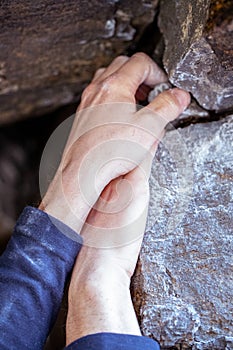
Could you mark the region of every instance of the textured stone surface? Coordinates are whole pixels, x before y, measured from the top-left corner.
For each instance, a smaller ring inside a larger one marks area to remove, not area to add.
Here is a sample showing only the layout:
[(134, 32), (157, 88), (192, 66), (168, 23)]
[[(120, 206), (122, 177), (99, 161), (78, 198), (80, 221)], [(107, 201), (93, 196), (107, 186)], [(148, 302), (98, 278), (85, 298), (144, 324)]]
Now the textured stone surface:
[(176, 0), (161, 0), (160, 9), (159, 26), (164, 36), (165, 44), (165, 50), (163, 61), (165, 67), (169, 75), (170, 81), (175, 85), (190, 91), (197, 100), (201, 106), (207, 109), (219, 111), (233, 108), (233, 2), (230, 0), (200, 0), (196, 1)]
[(116, 56), (122, 53), (128, 47), (131, 40), (137, 40), (146, 26), (153, 21), (155, 9), (159, 0), (141, 0), (136, 2), (132, 0), (94, 0), (68, 1), (56, 0), (22, 1), (24, 2), (4, 0), (0, 5), (0, 123), (10, 122), (28, 116), (44, 113), (66, 104), (76, 101), (85, 84), (90, 80), (94, 71), (100, 66), (106, 65)]
[(221, 350), (233, 350), (233, 195), (233, 115), (224, 120), (208, 123), (191, 125), (186, 128), (168, 132), (163, 145), (159, 149), (152, 171), (151, 180), (151, 196), (148, 225), (138, 265), (133, 284), (133, 291), (134, 301), (143, 333), (159, 340), (163, 348), (170, 349)]

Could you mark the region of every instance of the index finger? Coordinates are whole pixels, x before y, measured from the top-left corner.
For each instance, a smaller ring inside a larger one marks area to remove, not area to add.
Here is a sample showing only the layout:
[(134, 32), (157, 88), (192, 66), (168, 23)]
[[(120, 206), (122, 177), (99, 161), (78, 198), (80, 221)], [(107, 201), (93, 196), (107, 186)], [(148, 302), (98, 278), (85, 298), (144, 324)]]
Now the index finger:
[(114, 73), (124, 82), (124, 87), (129, 90), (133, 94), (135, 94), (139, 86), (143, 83), (153, 88), (156, 84), (168, 81), (167, 80), (167, 76), (163, 71), (150, 57), (143, 53), (141, 52), (135, 54), (124, 64)]

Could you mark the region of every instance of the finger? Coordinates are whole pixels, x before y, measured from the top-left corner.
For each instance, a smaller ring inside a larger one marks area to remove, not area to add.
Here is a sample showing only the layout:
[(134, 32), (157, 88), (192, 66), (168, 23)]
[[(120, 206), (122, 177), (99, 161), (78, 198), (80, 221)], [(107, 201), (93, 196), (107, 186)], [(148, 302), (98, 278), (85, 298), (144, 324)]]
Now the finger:
[(167, 76), (150, 57), (143, 53), (137, 53), (131, 57), (128, 61), (115, 72), (120, 81), (124, 83), (124, 88), (130, 91), (134, 96), (139, 86), (143, 83), (151, 87), (159, 83), (167, 81)]
[(103, 74), (106, 69), (107, 68), (102, 67), (100, 68), (96, 71), (92, 80), (92, 82), (95, 82), (98, 78), (99, 80), (99, 77)]
[(190, 94), (187, 92), (181, 89), (177, 88), (173, 88), (165, 91), (160, 94), (147, 105), (146, 107), (150, 109), (155, 112), (155, 113), (166, 121), (169, 122), (175, 119), (187, 108), (190, 103)]
[(126, 63), (129, 59), (129, 57), (121, 55), (121, 56), (116, 57), (112, 62), (104, 71), (100, 72), (102, 74), (98, 74), (95, 80), (95, 83), (97, 80), (101, 81), (105, 79), (109, 76), (114, 73)]
[(120, 176), (114, 179), (109, 183), (107, 185), (102, 192), (100, 196), (100, 197), (106, 201), (111, 201), (118, 196), (117, 188), (117, 184), (122, 180), (123, 176)]
[(184, 110), (190, 102), (190, 97), (189, 93), (177, 88), (165, 91), (159, 95), (147, 106), (141, 109), (134, 114), (134, 123), (139, 127), (141, 138), (144, 147), (149, 150), (152, 146), (156, 140), (161, 140), (162, 135), (167, 124), (171, 121), (177, 118)]
[(174, 88), (163, 92), (156, 97), (153, 101), (145, 107), (140, 110), (135, 114), (135, 118), (137, 119), (137, 123), (143, 130), (148, 137), (144, 136), (144, 142), (145, 146), (150, 148), (152, 145), (152, 141), (161, 138), (161, 134), (168, 123), (178, 117), (190, 103), (190, 95), (182, 89)]
[[(130, 174), (130, 178), (136, 183), (140, 181), (145, 180), (147, 180), (148, 181), (150, 176), (151, 170), (152, 165), (155, 154), (156, 153), (159, 142), (160, 141), (156, 140), (149, 151), (146, 156), (140, 164), (140, 165), (133, 169), (129, 174)], [(161, 135), (161, 139), (163, 136), (164, 135)]]

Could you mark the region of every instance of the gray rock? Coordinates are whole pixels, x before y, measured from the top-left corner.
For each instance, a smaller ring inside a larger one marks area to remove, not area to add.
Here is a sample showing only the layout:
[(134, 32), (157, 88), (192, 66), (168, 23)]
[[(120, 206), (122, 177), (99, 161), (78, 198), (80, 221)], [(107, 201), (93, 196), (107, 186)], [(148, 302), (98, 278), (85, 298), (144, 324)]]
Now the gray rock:
[(233, 1), (220, 1), (200, 0), (196, 1), (176, 0), (161, 0), (160, 9), (159, 26), (164, 36), (165, 44), (165, 50), (163, 61), (166, 71), (168, 72), (170, 81), (176, 86), (190, 91), (202, 107), (211, 110), (221, 111), (233, 108), (233, 31)]
[(135, 306), (143, 334), (158, 340), (163, 348), (205, 350), (221, 349), (228, 350), (233, 349), (233, 224), (233, 115), (223, 120), (209, 123), (190, 125), (189, 127), (168, 132), (163, 143), (160, 147), (153, 165), (152, 174), (150, 179), (151, 189), (151, 196), (147, 228), (137, 270), (134, 277), (132, 288)]
[(129, 45), (129, 41), (140, 37), (146, 26), (153, 21), (158, 0), (141, 0), (136, 2), (132, 0), (104, 0), (59, 1), (43, 0), (34, 1), (26, 0), (22, 2), (5, 0), (0, 6), (0, 19), (1, 23), (0, 40), (0, 124), (7, 123), (30, 116), (41, 115), (49, 112), (61, 106), (78, 101), (81, 92), (85, 86), (89, 82), (97, 68), (108, 65), (115, 57), (124, 52)]

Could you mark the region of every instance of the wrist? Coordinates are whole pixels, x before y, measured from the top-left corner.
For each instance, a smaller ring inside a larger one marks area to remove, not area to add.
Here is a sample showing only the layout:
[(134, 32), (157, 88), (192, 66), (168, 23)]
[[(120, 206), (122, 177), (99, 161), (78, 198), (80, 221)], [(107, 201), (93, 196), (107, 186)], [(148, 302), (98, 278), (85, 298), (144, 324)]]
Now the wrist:
[(77, 288), (84, 285), (87, 287), (85, 288), (92, 290), (101, 288), (109, 290), (109, 288), (122, 288), (126, 290), (129, 290), (131, 280), (131, 276), (128, 274), (127, 270), (123, 268), (117, 259), (113, 257), (115, 253), (111, 250), (98, 248), (89, 247), (84, 245), (78, 256), (76, 260), (72, 281), (73, 285)]
[(49, 188), (46, 193), (39, 206), (39, 209), (43, 211), (57, 219), (65, 224), (74, 230), (75, 232), (80, 233), (88, 215), (90, 208), (84, 201), (81, 194), (75, 194), (75, 199), (73, 198), (72, 202), (67, 200), (67, 196), (64, 191), (59, 184), (61, 182), (56, 179), (50, 184)]
[(66, 225), (79, 234), (81, 231), (83, 225), (83, 221), (79, 218), (76, 217), (71, 211), (72, 210), (67, 210), (66, 206), (59, 205), (57, 204), (58, 200), (54, 203), (50, 202), (51, 203), (44, 204), (44, 201), (42, 201), (39, 206), (38, 208), (56, 219), (57, 219)]
[(39, 206), (39, 209), (56, 218), (64, 223), (75, 231), (80, 233), (90, 211), (99, 197), (107, 182), (105, 174), (101, 174), (95, 179), (96, 170), (94, 165), (95, 161), (92, 158), (88, 160), (87, 165), (85, 159), (84, 152), (77, 153), (76, 151), (75, 157), (65, 157), (58, 168), (54, 178), (50, 184), (48, 189)]

